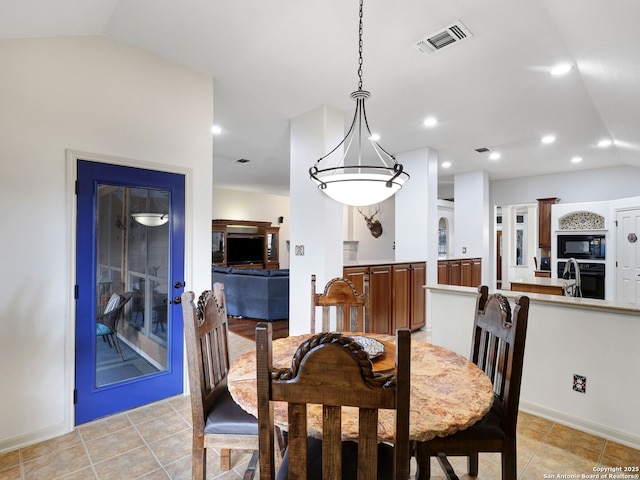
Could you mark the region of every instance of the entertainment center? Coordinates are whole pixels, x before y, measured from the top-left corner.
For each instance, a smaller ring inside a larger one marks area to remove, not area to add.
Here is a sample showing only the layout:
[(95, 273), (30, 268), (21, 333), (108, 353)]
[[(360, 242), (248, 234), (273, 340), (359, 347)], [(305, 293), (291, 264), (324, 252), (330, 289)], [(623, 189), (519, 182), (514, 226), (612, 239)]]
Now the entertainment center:
[(279, 269), (279, 253), (278, 249), (279, 241), (279, 227), (273, 226), (269, 222), (215, 219), (212, 223), (212, 264), (218, 266), (232, 266), (238, 268)]

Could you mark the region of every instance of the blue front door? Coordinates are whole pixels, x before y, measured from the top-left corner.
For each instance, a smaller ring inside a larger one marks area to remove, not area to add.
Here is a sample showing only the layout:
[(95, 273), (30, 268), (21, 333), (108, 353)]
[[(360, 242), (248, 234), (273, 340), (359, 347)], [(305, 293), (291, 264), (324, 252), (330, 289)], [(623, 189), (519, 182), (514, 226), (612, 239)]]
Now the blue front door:
[(183, 392), (183, 331), (181, 307), (177, 301), (184, 288), (184, 219), (185, 175), (79, 160), (77, 165), (77, 246), (76, 329), (76, 424), (135, 407)]

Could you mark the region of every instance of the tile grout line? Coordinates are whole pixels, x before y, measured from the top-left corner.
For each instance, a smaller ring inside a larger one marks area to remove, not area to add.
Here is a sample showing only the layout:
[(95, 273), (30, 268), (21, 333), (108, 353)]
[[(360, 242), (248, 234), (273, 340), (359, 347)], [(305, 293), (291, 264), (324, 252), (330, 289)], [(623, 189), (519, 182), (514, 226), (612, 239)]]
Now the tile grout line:
[(20, 474), (21, 480), (25, 480), (25, 472), (23, 458), (23, 454), (22, 449), (19, 449), (19, 462)]
[(93, 471), (95, 478), (98, 479), (97, 471), (96, 471), (94, 463), (92, 458), (88, 451), (88, 448), (85, 442), (85, 440), (80, 430), (78, 430), (78, 434), (80, 438), (81, 443), (89, 461), (90, 466), (92, 471)]
[[(171, 479), (171, 475), (166, 471), (165, 467), (160, 460), (147, 441), (139, 430), (137, 425), (133, 424), (133, 421), (129, 418), (134, 428), (142, 440), (143, 443), (148, 449), (158, 464), (159, 468), (153, 471), (161, 470), (167, 477), (167, 478)], [(190, 426), (173, 406), (166, 398), (164, 402), (172, 409), (174, 413), (178, 414), (187, 426), (187, 427), (191, 428)], [(138, 479), (152, 472), (147, 472)], [(169, 464), (175, 463), (177, 462), (172, 462)], [(167, 435), (165, 438), (171, 435)], [(141, 423), (146, 423), (146, 421)], [(185, 456), (181, 458), (186, 458)]]
[[(527, 470), (545, 442), (549, 437), (553, 428), (553, 423), (547, 430), (542, 439), (538, 443), (537, 447), (533, 452), (525, 466), (521, 474), (518, 476), (520, 480), (522, 479)], [(517, 452), (517, 446), (516, 449)]]

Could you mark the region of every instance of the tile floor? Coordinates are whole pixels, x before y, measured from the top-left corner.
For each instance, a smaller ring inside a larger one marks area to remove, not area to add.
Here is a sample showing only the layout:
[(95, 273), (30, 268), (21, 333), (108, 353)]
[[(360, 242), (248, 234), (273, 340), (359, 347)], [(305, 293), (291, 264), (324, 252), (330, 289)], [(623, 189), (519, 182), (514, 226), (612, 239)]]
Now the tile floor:
[[(179, 396), (80, 426), (69, 434), (0, 455), (0, 480), (39, 480), (58, 479), (73, 480), (96, 479), (120, 480), (137, 479), (190, 479), (191, 419), (189, 397)], [(522, 412), (519, 417), (518, 456), (519, 480), (537, 480), (547, 478), (579, 478), (583, 474), (594, 474), (594, 467), (602, 466), (615, 467), (640, 467), (640, 451)], [(252, 452), (232, 452), (232, 471), (220, 472), (217, 452), (209, 450), (207, 479), (241, 479)], [(480, 454), (479, 480), (496, 480), (500, 478), (500, 458), (498, 454)], [(230, 349), (233, 358), (253, 343), (233, 334)], [(465, 458), (455, 457), (450, 460), (461, 479), (467, 479)], [(439, 480), (444, 478), (437, 463), (432, 460), (432, 479)], [(561, 475), (578, 475), (571, 477)]]

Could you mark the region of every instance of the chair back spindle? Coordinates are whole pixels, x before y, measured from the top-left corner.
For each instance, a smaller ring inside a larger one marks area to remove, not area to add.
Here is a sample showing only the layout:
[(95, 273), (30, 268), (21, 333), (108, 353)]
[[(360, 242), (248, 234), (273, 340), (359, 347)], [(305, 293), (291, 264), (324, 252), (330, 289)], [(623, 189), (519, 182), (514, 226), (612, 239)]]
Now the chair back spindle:
[[(379, 465), (378, 456), (388, 453), (378, 445), (378, 409), (395, 409), (396, 419), (395, 440), (391, 455), (380, 459), (388, 462), (394, 479), (407, 479), (409, 475), (410, 446), (409, 441), (409, 410), (411, 338), (409, 329), (397, 331), (396, 366), (394, 373), (374, 374), (371, 361), (360, 345), (350, 337), (337, 333), (321, 333), (313, 336), (301, 344), (294, 356), (290, 368), (274, 369), (272, 361), (271, 324), (261, 322), (256, 330), (258, 413), (260, 436), (260, 472), (262, 480), (273, 480), (276, 474), (274, 458), (274, 422), (273, 401), (288, 402), (288, 450), (282, 463), (288, 474), (277, 478), (321, 478), (325, 480), (340, 480), (347, 465), (357, 465), (358, 479), (377, 479)], [(359, 436), (356, 442), (343, 442), (341, 428), (341, 414), (343, 406), (359, 408)], [(322, 438), (319, 450), (315, 447), (319, 441), (307, 437), (307, 417), (310, 404), (322, 405)], [(308, 465), (314, 451), (321, 452), (321, 472), (310, 472)], [(352, 458), (351, 451), (356, 451), (357, 461)]]
[(327, 332), (331, 330), (331, 317), (335, 316), (336, 331), (341, 332), (370, 332), (369, 308), (369, 280), (368, 275), (364, 275), (363, 282), (363, 292), (358, 293), (354, 284), (346, 278), (336, 277), (327, 283), (322, 293), (316, 293), (316, 275), (311, 276), (311, 314), (310, 333), (316, 333), (316, 309), (321, 307), (322, 315), (322, 331)]

